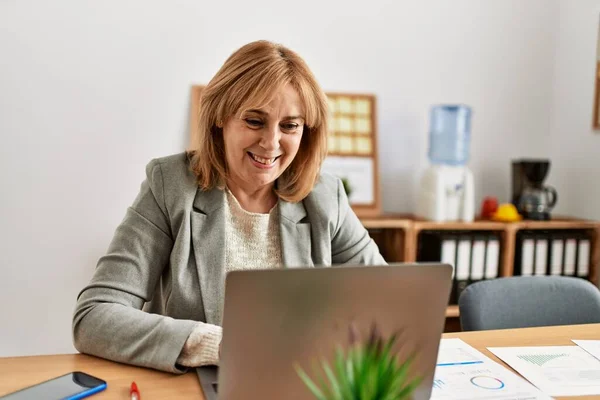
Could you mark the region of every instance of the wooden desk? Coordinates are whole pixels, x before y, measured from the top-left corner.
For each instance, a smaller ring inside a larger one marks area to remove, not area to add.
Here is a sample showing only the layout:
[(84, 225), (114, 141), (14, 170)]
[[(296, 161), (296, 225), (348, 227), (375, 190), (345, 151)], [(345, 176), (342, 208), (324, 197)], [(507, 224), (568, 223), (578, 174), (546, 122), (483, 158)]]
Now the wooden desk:
[[(200, 385), (194, 372), (179, 376), (141, 368), (124, 365), (80, 354), (67, 355), (40, 356), (28, 357), (0, 358), (0, 395), (76, 370), (80, 370), (105, 379), (108, 383), (108, 388), (103, 392), (89, 399), (129, 399), (129, 389), (131, 381), (137, 381), (143, 400), (160, 399), (194, 399), (203, 400)], [(446, 338), (460, 338), (493, 359), (505, 365), (485, 348), (491, 346), (568, 345), (572, 345), (571, 339), (600, 339), (600, 324), (584, 325), (475, 332), (451, 333), (442, 335)], [(582, 400), (587, 399), (600, 399), (600, 396), (581, 396), (572, 399)]]

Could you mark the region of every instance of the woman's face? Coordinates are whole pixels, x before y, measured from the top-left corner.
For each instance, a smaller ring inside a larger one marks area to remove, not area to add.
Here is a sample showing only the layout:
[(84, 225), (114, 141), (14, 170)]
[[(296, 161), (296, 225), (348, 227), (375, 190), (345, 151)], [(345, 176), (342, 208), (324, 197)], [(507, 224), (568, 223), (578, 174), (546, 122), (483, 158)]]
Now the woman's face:
[(290, 85), (286, 85), (276, 92), (274, 98), (266, 107), (261, 109), (249, 110), (239, 118), (235, 116), (228, 119), (223, 126), (223, 135), (226, 161), (231, 183), (252, 190), (259, 189), (267, 185), (272, 185), (291, 163), (298, 152), (302, 137), (304, 125), (304, 113), (298, 93)]

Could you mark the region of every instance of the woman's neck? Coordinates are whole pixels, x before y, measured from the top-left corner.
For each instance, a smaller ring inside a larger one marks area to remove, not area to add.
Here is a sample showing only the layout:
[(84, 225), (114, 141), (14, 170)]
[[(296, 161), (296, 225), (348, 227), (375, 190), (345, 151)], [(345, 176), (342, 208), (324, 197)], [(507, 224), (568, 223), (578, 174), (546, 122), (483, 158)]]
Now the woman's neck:
[(235, 197), (242, 208), (248, 212), (259, 213), (269, 213), (272, 208), (276, 205), (278, 199), (273, 190), (273, 185), (269, 185), (264, 187), (250, 189), (237, 185), (233, 181), (228, 181), (227, 184), (228, 188)]

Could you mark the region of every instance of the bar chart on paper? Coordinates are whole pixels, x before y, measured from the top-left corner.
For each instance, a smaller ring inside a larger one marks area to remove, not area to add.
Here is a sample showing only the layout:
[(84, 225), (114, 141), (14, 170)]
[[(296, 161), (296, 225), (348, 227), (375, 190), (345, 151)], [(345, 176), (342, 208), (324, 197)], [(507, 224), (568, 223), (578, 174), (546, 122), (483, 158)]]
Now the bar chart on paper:
[(494, 354), (508, 364), (537, 387), (552, 396), (564, 396), (593, 395), (600, 394), (600, 361), (578, 346), (531, 346), (527, 347), (493, 347), (487, 348)]
[(568, 357), (567, 353), (562, 353), (558, 354), (550, 354), (518, 355), (517, 357), (522, 360), (530, 363), (536, 365), (541, 366), (554, 360), (564, 357)]

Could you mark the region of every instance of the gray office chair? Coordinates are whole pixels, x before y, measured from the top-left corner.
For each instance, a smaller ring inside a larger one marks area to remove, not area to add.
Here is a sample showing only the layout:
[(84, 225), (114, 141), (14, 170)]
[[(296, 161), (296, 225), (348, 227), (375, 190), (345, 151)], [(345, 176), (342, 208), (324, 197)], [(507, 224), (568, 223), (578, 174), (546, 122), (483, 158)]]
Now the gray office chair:
[(558, 276), (521, 276), (487, 280), (471, 284), (464, 290), (459, 299), (459, 305), (461, 328), (466, 331), (515, 328), (594, 323), (600, 323), (600, 290), (588, 281), (579, 278)]

